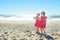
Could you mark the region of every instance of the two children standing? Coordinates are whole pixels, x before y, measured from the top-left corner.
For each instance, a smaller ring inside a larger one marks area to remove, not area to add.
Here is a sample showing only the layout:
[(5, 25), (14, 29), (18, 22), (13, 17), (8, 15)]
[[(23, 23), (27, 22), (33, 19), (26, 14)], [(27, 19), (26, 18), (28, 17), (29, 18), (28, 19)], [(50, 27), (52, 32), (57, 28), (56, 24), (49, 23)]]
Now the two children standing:
[(33, 18), (36, 20), (34, 25), (36, 29), (36, 33), (39, 33), (39, 29), (40, 29), (42, 34), (45, 34), (46, 22), (47, 17), (45, 16), (45, 12), (40, 12), (42, 13), (37, 13), (37, 15)]

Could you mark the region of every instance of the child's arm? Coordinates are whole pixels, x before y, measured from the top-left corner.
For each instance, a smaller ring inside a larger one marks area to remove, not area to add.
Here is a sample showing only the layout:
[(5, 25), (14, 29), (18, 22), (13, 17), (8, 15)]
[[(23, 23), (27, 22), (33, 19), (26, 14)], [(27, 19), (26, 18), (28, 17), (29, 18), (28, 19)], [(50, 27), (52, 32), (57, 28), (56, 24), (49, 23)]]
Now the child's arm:
[(43, 23), (43, 25), (47, 24), (45, 23), (47, 22)]
[(47, 17), (46, 17), (43, 23), (45, 26), (47, 19)]
[(41, 21), (41, 17), (39, 17), (38, 20)]
[(36, 19), (35, 15), (34, 18), (35, 19)]
[(38, 19), (38, 18), (34, 16), (34, 19)]
[(36, 16), (36, 17), (33, 18), (40, 21), (40, 18)]

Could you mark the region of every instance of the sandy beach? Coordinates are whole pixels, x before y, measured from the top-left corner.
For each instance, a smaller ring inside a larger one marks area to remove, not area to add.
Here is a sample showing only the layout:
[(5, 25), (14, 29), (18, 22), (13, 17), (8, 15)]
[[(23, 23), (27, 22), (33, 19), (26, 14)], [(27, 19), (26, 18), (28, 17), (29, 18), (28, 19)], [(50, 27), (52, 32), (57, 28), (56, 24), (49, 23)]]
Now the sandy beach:
[[(39, 35), (37, 35), (36, 36), (35, 31), (33, 23), (34, 25), (34, 21), (30, 20), (0, 20), (0, 40), (50, 40), (48, 38), (44, 37), (44, 36), (40, 38)], [(50, 20), (48, 21), (47, 22), (46, 31), (46, 35), (48, 35), (54, 39), (50, 39), (52, 40), (60, 40), (60, 20)]]

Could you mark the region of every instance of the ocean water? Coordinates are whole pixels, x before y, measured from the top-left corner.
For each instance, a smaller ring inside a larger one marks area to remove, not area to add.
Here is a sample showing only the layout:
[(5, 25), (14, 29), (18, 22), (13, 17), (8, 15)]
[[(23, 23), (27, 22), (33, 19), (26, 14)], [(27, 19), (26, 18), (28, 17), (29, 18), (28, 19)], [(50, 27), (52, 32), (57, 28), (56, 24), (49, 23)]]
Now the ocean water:
[(22, 15), (18, 16), (12, 15), (0, 15), (0, 20), (34, 20), (33, 17), (33, 15)]
[[(34, 20), (34, 16), (36, 15), (22, 15), (18, 16), (12, 15), (0, 15), (0, 20)], [(47, 19), (50, 20), (60, 20), (60, 16), (47, 16)]]

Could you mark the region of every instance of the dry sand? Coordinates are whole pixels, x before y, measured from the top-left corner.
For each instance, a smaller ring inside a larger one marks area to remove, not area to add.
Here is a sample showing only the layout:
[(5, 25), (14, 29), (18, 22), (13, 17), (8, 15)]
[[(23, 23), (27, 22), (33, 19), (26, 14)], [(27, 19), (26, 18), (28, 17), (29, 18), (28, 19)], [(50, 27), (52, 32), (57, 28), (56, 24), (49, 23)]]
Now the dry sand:
[[(49, 40), (49, 39), (44, 36), (43, 35), (40, 39), (40, 35), (36, 35), (35, 32), (34, 25), (33, 27), (34, 21), (30, 20), (16, 20), (18, 21), (14, 20), (0, 20), (0, 40)], [(47, 35), (51, 36), (53, 39), (51, 39), (51, 40), (55, 39), (53, 40), (60, 40), (60, 20), (49, 20), (51, 21), (47, 21), (46, 31)]]

